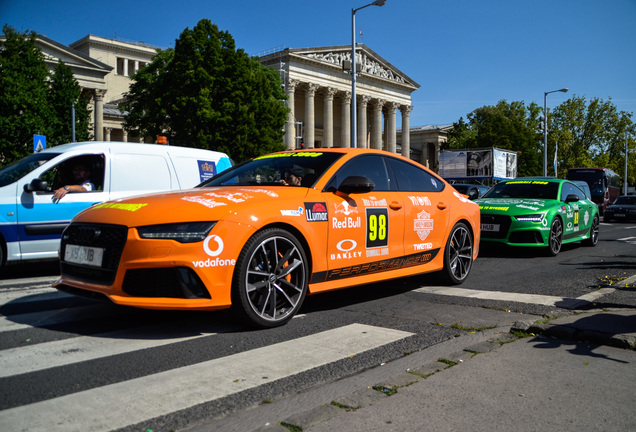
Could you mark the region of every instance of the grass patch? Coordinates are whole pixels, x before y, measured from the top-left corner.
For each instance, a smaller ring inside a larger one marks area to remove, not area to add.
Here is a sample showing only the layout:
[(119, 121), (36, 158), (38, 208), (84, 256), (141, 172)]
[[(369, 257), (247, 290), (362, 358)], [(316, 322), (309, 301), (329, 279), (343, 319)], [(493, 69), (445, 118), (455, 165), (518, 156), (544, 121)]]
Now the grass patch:
[(286, 428), (292, 432), (302, 432), (302, 428), (298, 426), (291, 424), (283, 422), (281, 422), (280, 425)]
[(413, 371), (409, 371), (410, 374), (426, 379), (431, 376), (440, 371), (441, 370), (436, 370), (436, 371), (426, 374), (421, 374)]
[(441, 358), (437, 360), (438, 362), (446, 364), (448, 367), (446, 368), (449, 368), (458, 364), (458, 362), (442, 358)]
[(466, 327), (462, 326), (459, 322), (454, 324), (449, 327), (459, 330), (468, 331), (483, 331), (496, 328), (498, 326), (494, 325), (493, 326), (475, 327)]
[(373, 386), (372, 389), (380, 392), (388, 396), (391, 396), (397, 393), (397, 388), (393, 387), (389, 388), (381, 386)]

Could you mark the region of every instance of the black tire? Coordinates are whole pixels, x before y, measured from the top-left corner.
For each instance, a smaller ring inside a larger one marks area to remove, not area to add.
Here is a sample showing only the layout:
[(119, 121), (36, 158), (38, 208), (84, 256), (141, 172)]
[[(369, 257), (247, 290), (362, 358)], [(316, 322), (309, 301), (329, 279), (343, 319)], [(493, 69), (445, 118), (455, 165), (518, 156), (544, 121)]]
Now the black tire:
[(603, 214), (603, 222), (608, 223), (612, 220), (611, 219), (606, 213), (604, 216)]
[(444, 255), (444, 268), (439, 274), (444, 284), (453, 285), (461, 284), (468, 276), (472, 267), (473, 255), (473, 236), (466, 224), (460, 222), (454, 226), (447, 240)]
[(299, 310), (306, 295), (309, 275), (309, 268), (304, 249), (294, 235), (284, 229), (272, 228), (258, 232), (247, 241), (238, 259), (234, 275), (232, 291), (232, 301), (234, 309), (242, 315), (251, 324), (260, 328), (271, 328), (286, 324)]
[(560, 252), (562, 244), (563, 229), (563, 225), (561, 220), (559, 217), (555, 217), (552, 222), (549, 234), (547, 253), (548, 256), (556, 256)]
[(598, 243), (599, 227), (599, 219), (598, 215), (595, 215), (590, 228), (590, 237), (587, 239), (582, 241), (583, 245), (585, 246), (594, 247)]

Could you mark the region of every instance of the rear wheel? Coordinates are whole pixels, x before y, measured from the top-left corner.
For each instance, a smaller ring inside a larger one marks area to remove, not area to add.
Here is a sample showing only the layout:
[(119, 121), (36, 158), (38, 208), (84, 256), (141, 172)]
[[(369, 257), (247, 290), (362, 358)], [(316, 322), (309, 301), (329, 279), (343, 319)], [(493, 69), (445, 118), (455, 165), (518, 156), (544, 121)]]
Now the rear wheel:
[(306, 294), (308, 282), (308, 264), (303, 247), (293, 234), (283, 229), (274, 228), (264, 230), (254, 235), (245, 245), (238, 259), (233, 282), (233, 305), (250, 323), (258, 327), (267, 328), (279, 326), (288, 322), (300, 308)]
[(594, 246), (598, 243), (599, 227), (599, 219), (598, 215), (595, 215), (590, 228), (589, 238), (583, 241), (582, 243), (586, 246)]
[(549, 256), (556, 256), (560, 251), (562, 244), (563, 225), (560, 218), (555, 217), (552, 222), (550, 231), (549, 236), (547, 252)]
[(473, 238), (471, 232), (465, 224), (460, 222), (454, 226), (448, 238), (444, 254), (444, 269), (439, 273), (444, 282), (451, 285), (461, 284), (467, 278), (472, 266), (473, 254)]

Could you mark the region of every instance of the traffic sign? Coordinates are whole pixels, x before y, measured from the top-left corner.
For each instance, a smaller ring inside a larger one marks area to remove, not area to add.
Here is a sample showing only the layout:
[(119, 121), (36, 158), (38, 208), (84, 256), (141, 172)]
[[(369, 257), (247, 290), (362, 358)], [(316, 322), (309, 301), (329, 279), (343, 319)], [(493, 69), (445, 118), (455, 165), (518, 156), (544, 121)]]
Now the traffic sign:
[(39, 152), (45, 149), (46, 149), (46, 136), (36, 134), (35, 136), (34, 134), (34, 152)]

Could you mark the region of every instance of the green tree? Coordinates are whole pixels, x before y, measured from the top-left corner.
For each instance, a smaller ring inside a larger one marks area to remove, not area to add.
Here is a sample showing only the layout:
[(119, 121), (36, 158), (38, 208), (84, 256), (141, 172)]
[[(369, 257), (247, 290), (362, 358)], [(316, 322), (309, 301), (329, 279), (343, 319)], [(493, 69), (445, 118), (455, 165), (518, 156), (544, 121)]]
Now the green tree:
[(5, 39), (0, 41), (0, 164), (5, 165), (25, 156), (33, 151), (33, 134), (40, 134), (47, 135), (50, 129), (48, 122), (51, 113), (48, 101), (48, 71), (44, 62), (44, 56), (35, 43), (36, 33), (20, 33), (16, 31), (9, 25), (3, 25), (3, 31)]
[(72, 108), (74, 105), (75, 117), (75, 141), (85, 141), (89, 139), (90, 116), (90, 112), (86, 98), (82, 96), (80, 87), (73, 75), (71, 68), (67, 66), (60, 60), (51, 77), (49, 92), (49, 99), (51, 108), (50, 127), (50, 134), (47, 138), (47, 142), (51, 143), (51, 145), (67, 143), (72, 141)]
[(534, 102), (527, 106), (521, 101), (507, 102), (501, 99), (496, 106), (484, 106), (473, 111), (467, 115), (468, 123), (464, 122), (462, 117), (454, 126), (454, 130), (449, 135), (448, 144), (449, 148), (461, 149), (466, 148), (487, 148), (494, 147), (502, 149), (516, 151), (518, 155), (518, 164), (517, 168), (519, 176), (540, 175), (542, 171), (542, 157), (541, 134), (538, 132), (540, 109)]
[[(583, 97), (574, 95), (553, 110), (548, 116), (548, 152), (553, 155), (557, 145), (558, 177), (564, 177), (568, 169), (574, 167), (603, 167), (612, 169), (623, 177), (625, 158), (625, 133), (632, 123), (631, 118), (633, 114), (618, 110), (611, 100), (605, 101), (599, 98), (592, 98), (589, 102)], [(628, 180), (630, 184), (634, 184), (636, 180), (636, 162), (628, 160)]]
[(129, 130), (139, 129), (143, 134), (152, 136), (162, 133), (167, 135), (171, 144), (223, 151), (236, 161), (283, 149), (283, 129), (288, 111), (284, 103), (285, 95), (277, 72), (263, 66), (255, 59), (251, 58), (241, 49), (236, 49), (234, 40), (228, 32), (221, 30), (205, 18), (192, 29), (185, 29), (176, 41), (174, 50), (159, 51), (157, 55), (147, 67), (132, 77), (134, 81), (127, 95), (125, 127)]

